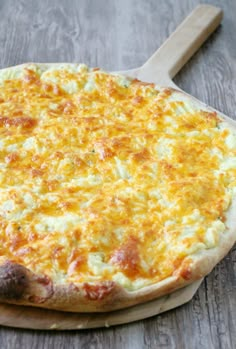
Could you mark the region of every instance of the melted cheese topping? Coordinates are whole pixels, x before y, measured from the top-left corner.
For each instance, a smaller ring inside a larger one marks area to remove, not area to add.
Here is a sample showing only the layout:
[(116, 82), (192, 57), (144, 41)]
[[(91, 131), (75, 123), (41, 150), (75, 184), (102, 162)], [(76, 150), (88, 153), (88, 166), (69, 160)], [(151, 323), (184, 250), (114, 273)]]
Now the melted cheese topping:
[(52, 68), (48, 66), (29, 65), (25, 68), (6, 69), (0, 75), (0, 261), (11, 260), (24, 265), (39, 274), (46, 274), (57, 283), (74, 283), (112, 280), (131, 290), (159, 281), (173, 275), (184, 262), (185, 257), (194, 256), (197, 252), (217, 246), (221, 234), (225, 234), (224, 213), (229, 207), (236, 184), (236, 136), (215, 112), (210, 112), (194, 105), (189, 98), (177, 93), (117, 75), (111, 75), (98, 70), (90, 70), (84, 65), (58, 65)]

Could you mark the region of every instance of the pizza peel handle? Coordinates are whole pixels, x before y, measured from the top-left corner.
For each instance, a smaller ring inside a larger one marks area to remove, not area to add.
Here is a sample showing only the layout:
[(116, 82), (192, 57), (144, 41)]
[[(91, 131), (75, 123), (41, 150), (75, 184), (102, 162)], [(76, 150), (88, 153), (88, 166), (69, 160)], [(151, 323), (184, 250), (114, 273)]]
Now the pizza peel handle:
[(160, 85), (167, 86), (175, 86), (171, 79), (177, 74), (184, 65), (215, 30), (221, 22), (223, 16), (223, 12), (221, 9), (214, 6), (204, 4), (196, 7), (190, 15), (184, 20), (164, 43), (150, 58), (142, 67), (140, 67), (135, 75), (141, 80), (149, 82), (154, 82)]

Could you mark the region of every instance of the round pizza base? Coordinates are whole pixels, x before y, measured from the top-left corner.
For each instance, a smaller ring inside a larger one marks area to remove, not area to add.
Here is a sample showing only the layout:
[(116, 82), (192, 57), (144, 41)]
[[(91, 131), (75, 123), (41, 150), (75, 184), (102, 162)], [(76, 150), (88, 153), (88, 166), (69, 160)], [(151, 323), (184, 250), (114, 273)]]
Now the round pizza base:
[(149, 302), (125, 309), (106, 313), (76, 313), (62, 312), (51, 310), (6, 304), (0, 304), (0, 325), (4, 326), (20, 328), (44, 330), (73, 330), (106, 327), (128, 323), (140, 320), (157, 315), (166, 311), (177, 307), (191, 300), (199, 287), (203, 279), (201, 279), (189, 285), (170, 294)]

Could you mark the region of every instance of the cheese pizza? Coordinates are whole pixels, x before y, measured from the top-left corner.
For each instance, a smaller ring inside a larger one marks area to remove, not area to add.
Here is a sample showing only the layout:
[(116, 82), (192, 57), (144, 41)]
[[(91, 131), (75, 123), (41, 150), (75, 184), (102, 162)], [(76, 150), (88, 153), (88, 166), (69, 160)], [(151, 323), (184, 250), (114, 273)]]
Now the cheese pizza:
[(40, 307), (75, 312), (103, 312), (127, 307), (162, 296), (203, 277), (219, 262), (234, 244), (236, 237), (235, 207), (236, 183), (236, 133), (234, 123), (181, 92), (173, 89), (160, 87), (118, 74), (111, 74), (82, 65), (72, 64), (25, 64), (25, 65), (0, 70), (0, 302)]

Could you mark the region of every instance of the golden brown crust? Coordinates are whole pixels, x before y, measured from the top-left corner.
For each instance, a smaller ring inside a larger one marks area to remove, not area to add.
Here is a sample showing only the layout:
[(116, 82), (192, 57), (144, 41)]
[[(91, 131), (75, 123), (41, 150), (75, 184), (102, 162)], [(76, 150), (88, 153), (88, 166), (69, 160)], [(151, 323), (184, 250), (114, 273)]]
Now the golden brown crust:
[[(52, 284), (48, 278), (43, 278), (34, 274), (22, 266), (10, 262), (0, 267), (2, 271), (1, 275), (10, 268), (12, 272), (9, 276), (9, 282), (12, 284), (15, 279), (12, 274), (23, 270), (24, 277), (27, 281), (19, 294), (12, 295), (12, 287), (8, 288), (4, 295), (0, 294), (0, 302), (3, 302), (20, 305), (26, 305), (58, 310), (76, 312), (102, 312), (111, 311), (132, 306), (136, 304), (145, 302), (169, 293), (190, 283), (193, 280), (185, 280), (181, 277), (177, 276), (171, 277), (155, 285), (148, 286), (139, 291), (129, 292), (114, 282), (101, 282), (94, 285), (88, 285), (87, 283), (81, 284), (60, 285)], [(21, 278), (22, 272), (16, 277)], [(0, 286), (3, 281), (0, 276)]]
[[(236, 209), (236, 200), (234, 199), (226, 215), (226, 231), (220, 236), (220, 240), (217, 247), (201, 251), (185, 258), (181, 265), (172, 276), (158, 283), (148, 286), (136, 291), (128, 291), (123, 288), (114, 282), (102, 282), (92, 285), (87, 283), (79, 284), (60, 285), (54, 283), (46, 277), (35, 274), (26, 268), (10, 261), (0, 266), (0, 301), (2, 302), (53, 309), (64, 311), (79, 312), (100, 312), (111, 311), (131, 306), (139, 303), (148, 301), (169, 293), (207, 275), (214, 267), (228, 252), (233, 245), (236, 239), (236, 219), (234, 213)], [(221, 114), (219, 115), (230, 124), (231, 128), (235, 129), (235, 122)], [(191, 103), (201, 107), (208, 108), (203, 104), (191, 97)], [(54, 64), (38, 64), (43, 67), (54, 66)], [(169, 89), (176, 94), (182, 94), (182, 92)], [(18, 67), (24, 67), (24, 65)]]

